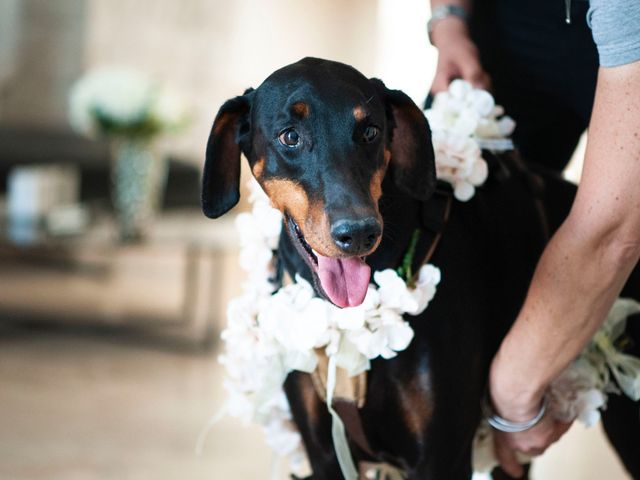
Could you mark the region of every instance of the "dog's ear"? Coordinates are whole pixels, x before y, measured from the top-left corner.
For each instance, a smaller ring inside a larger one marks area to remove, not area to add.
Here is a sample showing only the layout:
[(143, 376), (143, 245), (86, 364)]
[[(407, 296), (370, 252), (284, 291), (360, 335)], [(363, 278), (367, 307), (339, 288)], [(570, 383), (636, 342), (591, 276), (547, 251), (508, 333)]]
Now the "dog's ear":
[(413, 197), (422, 201), (428, 200), (436, 188), (435, 159), (429, 125), (423, 113), (410, 97), (401, 91), (388, 89), (381, 80), (375, 78), (370, 80), (386, 104), (389, 131), (389, 149), (391, 153), (391, 173), (397, 186)]
[(247, 155), (247, 142), (250, 132), (249, 116), (253, 89), (249, 89), (242, 95), (226, 101), (219, 110), (213, 124), (207, 144), (203, 176), (202, 193), (202, 208), (205, 215), (210, 218), (216, 218), (222, 215), (236, 205), (239, 199), (240, 163), (240, 155), (243, 150)]

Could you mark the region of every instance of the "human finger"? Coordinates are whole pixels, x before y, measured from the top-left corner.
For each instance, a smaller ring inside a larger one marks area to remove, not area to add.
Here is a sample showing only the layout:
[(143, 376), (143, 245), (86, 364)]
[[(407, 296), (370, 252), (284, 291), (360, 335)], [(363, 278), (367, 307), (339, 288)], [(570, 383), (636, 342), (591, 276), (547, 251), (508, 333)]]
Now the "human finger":
[(462, 78), (472, 84), (475, 88), (479, 88), (487, 90), (491, 87), (491, 80), (489, 75), (482, 67), (477, 57), (473, 55), (468, 55), (468, 58), (460, 62), (460, 67)]
[(450, 83), (453, 79), (451, 75), (447, 72), (441, 71), (442, 72), (437, 72), (432, 83), (431, 89), (431, 93), (436, 94), (440, 92), (445, 91), (448, 89)]
[(506, 440), (499, 432), (494, 435), (494, 446), (496, 457), (502, 469), (509, 475), (515, 478), (519, 478), (524, 474), (524, 470), (522, 466), (518, 461), (516, 452), (512, 449), (510, 447)]

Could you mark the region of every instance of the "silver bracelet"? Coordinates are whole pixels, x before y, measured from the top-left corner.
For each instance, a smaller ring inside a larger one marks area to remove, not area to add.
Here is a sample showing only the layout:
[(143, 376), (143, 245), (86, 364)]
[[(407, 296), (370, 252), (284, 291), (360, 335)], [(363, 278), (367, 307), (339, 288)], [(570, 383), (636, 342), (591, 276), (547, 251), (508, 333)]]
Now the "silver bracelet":
[(466, 21), (468, 17), (468, 13), (463, 7), (456, 5), (440, 5), (433, 10), (431, 17), (427, 23), (427, 30), (429, 41), (433, 46), (432, 34), (435, 23), (450, 16), (454, 16)]
[(489, 396), (487, 394), (483, 403), (483, 412), (490, 426), (499, 431), (510, 433), (516, 433), (526, 431), (536, 426), (545, 415), (547, 406), (547, 395), (544, 396), (539, 412), (530, 420), (523, 422), (516, 422), (505, 419), (497, 414), (491, 407)]

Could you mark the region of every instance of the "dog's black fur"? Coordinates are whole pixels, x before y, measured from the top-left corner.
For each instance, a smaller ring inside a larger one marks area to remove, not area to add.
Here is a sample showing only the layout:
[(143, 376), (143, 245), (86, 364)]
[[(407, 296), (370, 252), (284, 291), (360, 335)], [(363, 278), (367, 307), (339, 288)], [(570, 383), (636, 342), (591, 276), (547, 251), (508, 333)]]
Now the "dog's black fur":
[[(300, 274), (315, 284), (318, 295), (326, 297), (314, 270), (313, 256), (306, 248), (309, 244), (324, 255), (340, 257), (364, 254), (373, 271), (398, 267), (416, 229), (422, 229), (415, 269), (432, 240), (426, 220), (436, 186), (434, 160), (429, 128), (420, 109), (402, 92), (387, 89), (378, 79), (367, 79), (352, 68), (339, 63), (309, 58), (274, 72), (261, 86), (225, 103), (216, 117), (207, 149), (202, 207), (209, 217), (218, 217), (235, 205), (239, 197), (240, 152), (244, 153), (256, 178), (286, 218), (278, 254), (290, 274)], [(365, 433), (378, 458), (403, 468), (412, 479), (465, 479), (471, 476), (471, 443), (481, 415), (480, 408), (491, 358), (518, 312), (538, 258), (550, 232), (559, 226), (573, 200), (574, 186), (546, 175), (546, 188), (540, 188), (539, 178), (523, 167), (514, 153), (496, 158), (485, 152), (491, 161), (490, 178), (469, 203), (454, 202), (442, 239), (430, 261), (442, 270), (443, 279), (427, 311), (416, 317), (407, 317), (416, 335), (408, 349), (391, 360), (374, 360), (369, 373), (366, 403), (361, 412)], [(314, 479), (331, 480), (342, 478), (331, 441), (330, 418), (307, 373), (291, 373), (285, 386), (295, 421), (303, 438), (312, 466)], [(347, 248), (336, 239), (334, 226), (346, 219), (355, 230), (359, 219), (367, 219), (369, 240)], [(367, 459), (367, 455), (352, 444), (355, 460)], [(293, 127), (296, 131), (292, 138), (284, 137)], [(376, 183), (381, 177), (382, 198)], [(382, 235), (373, 224), (383, 227)]]

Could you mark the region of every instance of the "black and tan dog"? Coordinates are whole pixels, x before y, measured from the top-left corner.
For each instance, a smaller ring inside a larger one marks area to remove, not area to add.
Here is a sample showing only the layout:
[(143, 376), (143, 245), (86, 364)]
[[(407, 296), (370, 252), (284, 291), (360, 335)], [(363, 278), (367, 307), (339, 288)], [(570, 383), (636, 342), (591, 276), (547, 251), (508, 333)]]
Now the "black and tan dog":
[[(274, 72), (258, 88), (226, 102), (217, 114), (208, 144), (203, 187), (203, 208), (206, 215), (214, 218), (224, 214), (239, 201), (240, 153), (246, 155), (252, 172), (273, 203), (285, 216), (279, 251), (280, 260), (291, 275), (298, 274), (312, 282), (318, 295), (343, 308), (362, 303), (372, 271), (398, 267), (416, 230), (421, 231), (414, 269), (442, 236), (430, 259), (444, 274), (436, 296), (423, 314), (408, 318), (416, 336), (407, 350), (391, 360), (374, 360), (368, 378), (366, 401), (360, 412), (368, 452), (354, 441), (351, 449), (356, 460), (383, 461), (400, 467), (410, 479), (465, 479), (471, 476), (471, 443), (481, 415), (480, 409), (490, 360), (517, 313), (548, 235), (567, 213), (574, 192), (573, 186), (554, 180), (542, 191), (537, 181), (512, 154), (499, 159), (485, 153), (490, 162), (491, 176), (472, 201), (451, 203), (445, 187), (437, 187), (430, 129), (421, 110), (402, 92), (387, 89), (380, 80), (368, 79), (346, 64), (308, 58)], [(312, 465), (314, 479), (331, 480), (342, 478), (331, 440), (331, 419), (308, 374), (292, 373), (286, 381), (286, 393)], [(553, 209), (548, 208), (549, 197), (556, 202)]]

